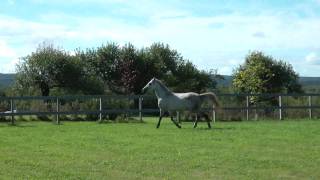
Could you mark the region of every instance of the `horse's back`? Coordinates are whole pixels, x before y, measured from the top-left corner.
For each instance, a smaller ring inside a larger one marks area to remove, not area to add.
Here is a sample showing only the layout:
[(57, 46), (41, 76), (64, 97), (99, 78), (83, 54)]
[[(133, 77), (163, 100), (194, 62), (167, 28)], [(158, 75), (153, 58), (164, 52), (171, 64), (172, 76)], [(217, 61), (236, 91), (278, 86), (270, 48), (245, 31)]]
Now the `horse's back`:
[(184, 99), (189, 99), (195, 97), (199, 97), (199, 94), (197, 93), (192, 92), (189, 92), (185, 93), (175, 93), (173, 94), (179, 98)]
[(201, 104), (201, 100), (199, 94), (197, 93), (191, 92), (187, 92), (189, 93), (176, 93), (172, 94), (176, 97), (176, 104), (178, 107), (179, 105), (181, 109), (189, 110), (193, 110), (198, 109)]

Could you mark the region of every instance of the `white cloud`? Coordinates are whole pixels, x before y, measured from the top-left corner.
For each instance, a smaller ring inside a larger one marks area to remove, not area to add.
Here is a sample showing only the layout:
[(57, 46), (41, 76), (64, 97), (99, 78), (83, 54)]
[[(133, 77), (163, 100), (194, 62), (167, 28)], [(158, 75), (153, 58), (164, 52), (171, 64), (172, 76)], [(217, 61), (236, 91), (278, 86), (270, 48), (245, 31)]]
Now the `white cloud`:
[[(74, 17), (66, 15), (56, 15), (58, 19), (64, 19), (66, 23), (72, 21), (72, 26), (65, 23), (57, 24), (46, 22), (45, 23), (28, 21), (11, 18), (1, 18), (0, 21), (1, 34), (7, 34), (7, 38), (19, 36), (27, 40), (33, 42), (41, 39), (68, 40), (85, 41), (106, 39), (120, 41), (128, 41), (141, 42), (138, 44), (144, 44), (150, 41), (166, 41), (181, 46), (188, 46), (196, 48), (195, 44), (201, 44), (200, 48), (206, 46), (213, 50), (226, 50), (245, 49), (246, 51), (257, 48), (306, 48), (318, 46), (320, 24), (320, 20), (316, 19), (293, 20), (289, 18), (282, 18), (270, 16), (260, 16), (252, 17), (234, 14), (224, 16), (208, 17), (195, 17), (186, 15), (186, 13), (174, 13), (168, 12), (168, 14), (157, 15), (151, 16), (150, 21), (152, 23), (142, 25), (129, 23), (106, 17)], [(218, 28), (211, 28), (211, 24), (224, 24)], [(254, 38), (258, 36), (263, 38)]]
[(320, 57), (317, 53), (313, 52), (309, 53), (305, 58), (305, 61), (310, 64), (316, 65), (320, 65)]
[(1, 61), (0, 72), (3, 73), (14, 73), (15, 71), (16, 66), (19, 61), (19, 59), (17, 58), (1, 58), (2, 63)]
[(3, 73), (13, 73), (15, 70), (16, 64), (18, 61), (18, 55), (14, 48), (9, 46), (6, 41), (2, 40), (0, 40), (0, 72)]
[(16, 57), (17, 55), (14, 49), (8, 46), (8, 45), (5, 41), (1, 40), (0, 41), (0, 58), (9, 58)]
[(252, 35), (253, 37), (260, 38), (266, 38), (266, 34), (264, 32), (258, 31), (256, 33), (255, 31)]
[(15, 4), (15, 0), (7, 0), (8, 4), (13, 5)]
[(233, 68), (229, 66), (224, 66), (218, 69), (218, 74), (227, 75), (228, 75), (232, 74)]
[[(147, 5), (157, 10), (138, 9), (140, 14), (144, 14), (147, 18), (147, 22), (142, 24), (129, 22), (125, 20), (109, 17), (89, 17), (73, 16), (61, 13), (55, 13), (43, 15), (39, 21), (26, 20), (0, 15), (0, 37), (7, 42), (17, 45), (9, 50), (5, 50), (6, 54), (14, 58), (24, 56), (35, 50), (38, 44), (45, 40), (49, 40), (71, 50), (80, 47), (90, 48), (98, 46), (109, 41), (115, 41), (121, 44), (131, 42), (138, 47), (147, 46), (154, 42), (159, 41), (170, 44), (171, 47), (178, 50), (182, 55), (191, 60), (200, 68), (218, 68), (223, 67), (220, 71), (230, 73), (235, 66), (241, 63), (245, 55), (251, 50), (305, 49), (313, 49), (320, 48), (319, 42), (320, 36), (320, 19), (314, 18), (309, 18), (303, 19), (296, 17), (265, 14), (254, 16), (245, 15), (236, 13), (225, 15), (219, 15), (208, 17), (194, 16), (186, 11), (170, 9), (154, 8), (157, 6)], [(122, 0), (108, 2), (123, 2)], [(218, 28), (213, 25), (218, 24)], [(4, 47), (9, 47), (6, 43)], [(227, 59), (233, 59), (231, 62)]]

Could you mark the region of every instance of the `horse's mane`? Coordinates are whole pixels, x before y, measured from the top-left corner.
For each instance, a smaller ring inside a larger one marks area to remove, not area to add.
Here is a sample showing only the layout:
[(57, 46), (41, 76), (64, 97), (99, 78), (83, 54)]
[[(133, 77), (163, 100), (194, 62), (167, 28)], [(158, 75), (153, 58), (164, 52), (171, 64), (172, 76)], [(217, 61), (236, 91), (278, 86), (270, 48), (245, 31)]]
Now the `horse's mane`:
[(161, 81), (155, 78), (155, 81), (158, 82), (158, 83), (161, 89), (162, 88), (166, 93), (170, 94), (172, 93), (168, 88), (168, 87), (164, 85)]

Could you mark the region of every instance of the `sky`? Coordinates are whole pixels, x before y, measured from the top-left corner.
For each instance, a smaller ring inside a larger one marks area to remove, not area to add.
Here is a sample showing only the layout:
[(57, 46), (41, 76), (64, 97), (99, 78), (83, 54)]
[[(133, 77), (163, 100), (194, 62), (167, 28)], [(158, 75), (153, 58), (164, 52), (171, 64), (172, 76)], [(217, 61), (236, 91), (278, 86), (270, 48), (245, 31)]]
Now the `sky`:
[(115, 42), (121, 45), (131, 43), (138, 48), (146, 47), (155, 42), (163, 42), (179, 52), (182, 56), (195, 64), (199, 69), (206, 70), (217, 69), (219, 74), (231, 75), (234, 69), (244, 62), (246, 55), (251, 52), (258, 50), (277, 59), (290, 63), (300, 76), (320, 76), (320, 0), (223, 0), (160, 0), (156, 1), (148, 0), (51, 0), (1, 0), (0, 5), (0, 73), (14, 73), (17, 63), (21, 62), (21, 58), (30, 54), (35, 51), (40, 43), (49, 42), (72, 53), (77, 48), (85, 49), (98, 47), (109, 42)]

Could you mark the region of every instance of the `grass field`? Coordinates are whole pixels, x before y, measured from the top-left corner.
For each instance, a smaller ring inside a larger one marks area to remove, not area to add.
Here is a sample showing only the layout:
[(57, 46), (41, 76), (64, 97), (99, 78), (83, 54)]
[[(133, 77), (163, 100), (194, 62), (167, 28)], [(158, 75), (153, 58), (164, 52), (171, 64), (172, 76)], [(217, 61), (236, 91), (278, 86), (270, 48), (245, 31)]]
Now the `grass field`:
[(146, 123), (108, 123), (98, 124), (94, 122), (63, 122), (63, 125), (55, 125), (43, 122), (36, 122), (20, 123), (16, 126), (10, 126), (4, 123), (0, 123), (0, 179), (143, 179), (276, 179), (320, 179), (320, 120), (282, 121), (220, 122), (216, 123), (213, 129), (208, 130), (205, 123), (199, 123), (198, 128), (193, 130), (191, 123), (182, 123), (182, 129), (177, 129), (168, 119), (164, 119), (160, 129), (155, 129), (156, 121), (152, 118), (145, 119)]

